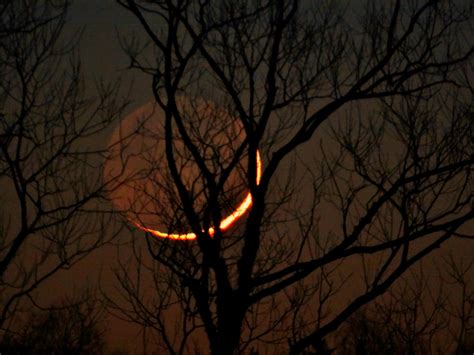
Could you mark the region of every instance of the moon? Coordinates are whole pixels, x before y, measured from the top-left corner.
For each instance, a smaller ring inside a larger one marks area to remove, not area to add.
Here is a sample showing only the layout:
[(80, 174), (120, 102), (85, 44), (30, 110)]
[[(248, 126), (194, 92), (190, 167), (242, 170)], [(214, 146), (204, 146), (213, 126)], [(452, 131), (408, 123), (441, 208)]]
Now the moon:
[[(154, 100), (140, 107), (122, 119), (112, 134), (108, 146), (108, 156), (104, 166), (104, 180), (110, 187), (108, 194), (114, 206), (136, 227), (157, 237), (178, 240), (196, 240), (196, 234), (185, 230), (187, 226), (184, 211), (180, 206), (179, 195), (170, 175), (165, 154), (164, 113)], [(243, 139), (244, 132), (239, 121), (225, 110), (219, 107), (212, 102), (199, 98), (191, 100), (180, 96), (177, 101), (178, 110), (191, 140), (203, 158), (209, 171), (218, 178), (222, 171), (230, 162)], [(245, 192), (246, 168), (247, 157), (243, 158), (235, 167), (224, 185), (222, 202), (224, 218), (219, 223), (220, 230), (225, 231), (232, 227), (248, 210), (252, 204), (252, 196), (250, 192)], [(173, 131), (173, 145), (174, 159), (181, 179), (189, 192), (198, 215), (204, 214), (206, 202), (205, 182), (200, 170), (176, 127)], [(261, 155), (257, 150), (256, 161), (256, 185), (260, 183), (262, 168)], [(212, 237), (215, 233), (215, 227), (209, 227), (208, 234)]]

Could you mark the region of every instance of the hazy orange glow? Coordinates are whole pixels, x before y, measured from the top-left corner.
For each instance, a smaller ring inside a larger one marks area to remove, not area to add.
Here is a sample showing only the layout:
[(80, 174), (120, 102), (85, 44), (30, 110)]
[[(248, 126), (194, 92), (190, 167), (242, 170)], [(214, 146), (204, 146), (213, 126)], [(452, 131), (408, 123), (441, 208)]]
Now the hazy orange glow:
[[(164, 110), (152, 100), (123, 117), (111, 135), (107, 159), (104, 165), (104, 182), (109, 184), (109, 197), (114, 206), (132, 225), (157, 237), (178, 240), (194, 240), (197, 236), (193, 233), (174, 233), (183, 230), (171, 227), (176, 218), (183, 220), (183, 211), (179, 207), (179, 195), (168, 171), (165, 149)], [(232, 160), (244, 137), (245, 133), (240, 121), (212, 102), (198, 97), (191, 98), (179, 97), (176, 102), (191, 139), (205, 160), (219, 163), (210, 167), (213, 174), (219, 175), (219, 166)], [(176, 153), (175, 162), (184, 186), (191, 191), (198, 192), (193, 194), (194, 202), (200, 211), (206, 205), (205, 184), (201, 179), (199, 169), (176, 129), (173, 133), (173, 149)], [(225, 212), (231, 214), (224, 216), (218, 226), (221, 231), (227, 230), (248, 211), (252, 204), (252, 194), (247, 192), (240, 203)], [(245, 185), (248, 157), (244, 156), (229, 175), (223, 188), (226, 192), (240, 191), (240, 187)], [(262, 163), (260, 153), (256, 151), (256, 185), (260, 184), (262, 172)], [(213, 225), (205, 232), (211, 236), (215, 235), (217, 226)]]
[[(228, 216), (222, 220), (219, 227), (222, 232), (230, 228), (239, 218), (245, 214), (252, 204), (252, 196), (250, 192), (248, 192), (245, 198), (237, 208)], [(193, 240), (197, 238), (195, 233), (180, 234), (161, 232), (158, 230), (147, 228), (134, 221), (131, 221), (134, 225), (142, 230), (150, 233), (155, 236), (162, 238), (167, 238), (175, 240)], [(260, 182), (262, 169), (262, 164), (259, 152), (257, 150), (257, 155), (256, 159), (257, 163), (256, 180), (257, 186)], [(209, 230), (209, 235), (214, 236), (215, 230), (212, 226)]]

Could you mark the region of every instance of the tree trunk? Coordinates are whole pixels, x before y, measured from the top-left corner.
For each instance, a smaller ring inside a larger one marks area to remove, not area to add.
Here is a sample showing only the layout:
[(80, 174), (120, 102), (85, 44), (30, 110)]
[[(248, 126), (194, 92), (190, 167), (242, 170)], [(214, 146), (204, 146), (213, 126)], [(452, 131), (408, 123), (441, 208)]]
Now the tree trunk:
[(217, 337), (216, 335), (215, 340), (211, 344), (211, 355), (231, 355), (238, 354), (242, 324), (245, 312), (239, 306), (238, 301), (234, 299), (232, 302), (225, 302), (226, 306), (221, 311), (219, 315)]

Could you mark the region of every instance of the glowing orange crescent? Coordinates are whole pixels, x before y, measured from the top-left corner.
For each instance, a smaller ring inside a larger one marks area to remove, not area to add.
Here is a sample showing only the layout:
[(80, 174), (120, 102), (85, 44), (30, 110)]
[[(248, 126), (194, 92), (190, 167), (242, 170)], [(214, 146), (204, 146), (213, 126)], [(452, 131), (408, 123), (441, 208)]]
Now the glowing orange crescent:
[[(248, 192), (245, 198), (237, 208), (230, 215), (223, 219), (220, 223), (220, 230), (224, 231), (231, 227), (250, 207), (252, 203), (252, 196), (250, 192)], [(133, 224), (142, 230), (150, 233), (155, 236), (163, 238), (168, 238), (176, 240), (192, 240), (196, 239), (196, 233), (178, 234), (161, 232), (153, 229), (147, 228), (134, 221), (132, 221)], [(256, 181), (257, 185), (260, 183), (262, 166), (260, 155), (257, 150), (256, 159), (257, 167), (256, 176)], [(215, 230), (212, 226), (209, 230), (209, 234), (212, 236), (215, 232)]]

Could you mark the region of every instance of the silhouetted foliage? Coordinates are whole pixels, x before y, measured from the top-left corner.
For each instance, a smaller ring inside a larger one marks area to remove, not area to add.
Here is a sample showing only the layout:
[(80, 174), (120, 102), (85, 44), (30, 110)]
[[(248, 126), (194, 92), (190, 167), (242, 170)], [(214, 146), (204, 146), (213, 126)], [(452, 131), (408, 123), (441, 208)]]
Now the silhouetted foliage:
[(5, 354), (49, 354), (54, 355), (71, 354), (103, 354), (105, 349), (105, 341), (103, 335), (103, 309), (99, 308), (94, 299), (89, 295), (82, 300), (73, 302), (66, 301), (55, 305), (50, 310), (37, 311), (29, 315), (21, 328), (12, 333), (8, 333), (0, 340), (0, 353)]
[(452, 256), (439, 264), (440, 268), (432, 271), (441, 282), (434, 283), (426, 278), (428, 273), (422, 267), (404, 277), (395, 287), (375, 301), (353, 314), (334, 335), (334, 347), (338, 354), (344, 355), (365, 354), (391, 354), (395, 355), (410, 354), (428, 355), (433, 354), (469, 354), (473, 352), (472, 336), (474, 313), (474, 290), (469, 282), (473, 269), (473, 262), (465, 263), (465, 258), (456, 258)]
[(101, 213), (108, 182), (104, 181), (100, 170), (107, 151), (97, 139), (120, 114), (125, 102), (118, 99), (117, 84), (110, 86), (99, 84), (92, 95), (93, 88), (86, 88), (82, 75), (79, 54), (76, 47), (79, 39), (77, 34), (66, 36), (65, 27), (70, 0), (8, 0), (0, 2), (0, 200), (1, 231), (0, 238), (0, 334), (15, 325), (15, 315), (22, 311), (26, 302), (30, 302), (41, 285), (61, 270), (68, 269), (91, 252), (111, 240), (117, 231), (111, 223), (112, 216)]

